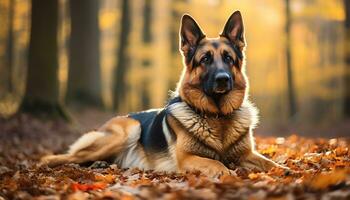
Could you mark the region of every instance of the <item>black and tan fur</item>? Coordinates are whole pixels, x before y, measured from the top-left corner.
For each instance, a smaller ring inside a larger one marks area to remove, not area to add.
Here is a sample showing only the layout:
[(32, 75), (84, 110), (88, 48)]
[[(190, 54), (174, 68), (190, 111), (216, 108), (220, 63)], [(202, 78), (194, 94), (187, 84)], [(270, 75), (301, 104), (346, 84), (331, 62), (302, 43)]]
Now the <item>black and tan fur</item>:
[(112, 159), (122, 168), (137, 167), (143, 169), (152, 169), (160, 171), (176, 171), (180, 172), (198, 170), (211, 176), (228, 173), (237, 166), (264, 171), (279, 165), (255, 152), (252, 131), (258, 121), (256, 108), (248, 101), (248, 81), (245, 74), (244, 51), (246, 45), (244, 34), (243, 22), (240, 12), (236, 11), (232, 14), (227, 22), (221, 35), (217, 38), (207, 38), (195, 21), (188, 15), (184, 15), (181, 22), (180, 35), (180, 50), (184, 59), (184, 70), (176, 90), (166, 106), (161, 109), (151, 110), (113, 118), (96, 131), (89, 132), (84, 135), (73, 144), (67, 154), (52, 155), (42, 158), (42, 163), (52, 166), (68, 163), (83, 163), (89, 161)]

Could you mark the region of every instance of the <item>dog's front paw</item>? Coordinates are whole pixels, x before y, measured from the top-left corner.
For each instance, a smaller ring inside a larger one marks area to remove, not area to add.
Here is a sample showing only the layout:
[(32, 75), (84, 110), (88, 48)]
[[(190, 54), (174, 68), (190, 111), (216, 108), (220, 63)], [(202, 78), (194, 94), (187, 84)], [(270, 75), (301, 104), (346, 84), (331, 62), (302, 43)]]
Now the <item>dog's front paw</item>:
[(209, 177), (219, 177), (223, 175), (232, 175), (232, 172), (234, 172), (226, 167), (226, 166), (219, 162), (214, 162), (210, 165), (204, 166), (202, 166), (196, 169), (200, 171)]
[(216, 167), (210, 167), (202, 169), (201, 168), (202, 173), (210, 177), (218, 177), (224, 175), (230, 175), (231, 173), (231, 171), (230, 170), (226, 168)]
[(205, 175), (209, 177), (218, 177), (222, 175), (230, 175), (231, 173), (231, 171), (221, 163), (213, 160), (213, 161), (210, 162), (210, 164), (203, 166), (205, 165), (192, 165), (184, 167), (179, 171), (184, 172), (193, 172), (198, 171)]

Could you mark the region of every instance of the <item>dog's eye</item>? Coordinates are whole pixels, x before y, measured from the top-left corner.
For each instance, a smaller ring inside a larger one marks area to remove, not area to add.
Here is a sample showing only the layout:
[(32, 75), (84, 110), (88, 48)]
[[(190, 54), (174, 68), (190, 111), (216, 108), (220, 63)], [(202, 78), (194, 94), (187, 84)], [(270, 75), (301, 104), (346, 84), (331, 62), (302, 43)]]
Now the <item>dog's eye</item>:
[(208, 64), (209, 63), (211, 59), (211, 55), (210, 54), (206, 54), (208, 55), (203, 56), (200, 61), (201, 64)]
[(226, 54), (225, 56), (224, 54), (224, 61), (227, 63), (233, 63), (233, 59), (230, 55)]

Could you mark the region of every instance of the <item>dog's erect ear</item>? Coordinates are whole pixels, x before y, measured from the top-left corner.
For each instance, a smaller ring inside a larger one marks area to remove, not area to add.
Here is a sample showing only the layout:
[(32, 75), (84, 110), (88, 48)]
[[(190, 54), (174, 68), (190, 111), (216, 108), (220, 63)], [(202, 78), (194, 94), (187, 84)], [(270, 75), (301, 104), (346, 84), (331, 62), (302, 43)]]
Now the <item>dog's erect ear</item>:
[(225, 25), (223, 32), (220, 35), (220, 36), (228, 38), (231, 42), (238, 46), (241, 50), (245, 47), (246, 44), (244, 34), (244, 29), (243, 20), (240, 11), (235, 11), (229, 18)]
[(195, 51), (196, 47), (201, 39), (203, 39), (205, 36), (199, 26), (193, 18), (189, 15), (186, 14), (182, 16), (180, 28), (180, 48), (184, 54), (186, 56), (187, 56)]

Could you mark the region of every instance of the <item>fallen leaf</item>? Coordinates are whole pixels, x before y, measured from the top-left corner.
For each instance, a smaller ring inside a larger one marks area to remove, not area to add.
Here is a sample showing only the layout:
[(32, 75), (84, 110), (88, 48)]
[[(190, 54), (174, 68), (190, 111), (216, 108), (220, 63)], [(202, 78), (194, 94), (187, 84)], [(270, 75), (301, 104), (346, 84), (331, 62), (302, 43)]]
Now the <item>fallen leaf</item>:
[(325, 173), (321, 173), (313, 177), (309, 180), (306, 181), (306, 185), (316, 190), (320, 190), (328, 188), (329, 186), (338, 184), (341, 182), (345, 181), (348, 175), (347, 171), (345, 170), (338, 170), (334, 171)]
[(107, 184), (102, 182), (97, 182), (95, 183), (89, 184), (73, 183), (71, 186), (72, 190), (75, 191), (82, 191), (97, 190), (106, 188)]

